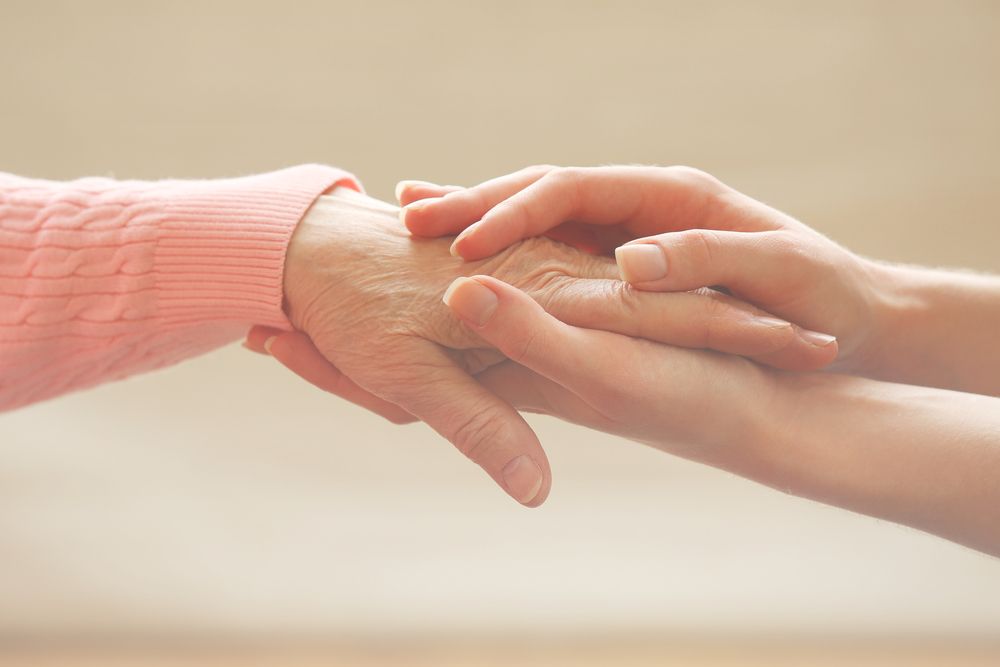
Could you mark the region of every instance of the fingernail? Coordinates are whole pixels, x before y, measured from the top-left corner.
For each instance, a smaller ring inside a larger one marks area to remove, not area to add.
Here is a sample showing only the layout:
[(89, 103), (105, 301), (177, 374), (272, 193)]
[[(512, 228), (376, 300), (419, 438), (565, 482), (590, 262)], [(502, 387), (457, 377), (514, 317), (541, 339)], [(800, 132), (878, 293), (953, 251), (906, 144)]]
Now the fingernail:
[(259, 354), (261, 353), (256, 349), (250, 346), (248, 342), (245, 339), (241, 344), (242, 347), (250, 351)]
[(458, 244), (469, 236), (479, 223), (478, 222), (471, 225), (465, 229), (456, 237), (451, 245), (449, 250), (452, 255), (456, 257), (461, 257), (457, 249)]
[(276, 339), (276, 336), (271, 336), (264, 341), (263, 346), (267, 354), (271, 355), (271, 348), (273, 344)]
[(409, 186), (412, 181), (406, 180), (401, 180), (396, 184), (394, 192), (395, 197), (397, 201), (401, 200), (402, 193), (405, 188)]
[(418, 201), (411, 203), (406, 206), (401, 208), (399, 212), (399, 219), (405, 226), (407, 214), (412, 211), (419, 211), (427, 205), (428, 201), (426, 200), (418, 200)]
[(650, 244), (633, 244), (616, 248), (615, 253), (621, 276), (624, 281), (631, 283), (649, 282), (664, 278), (667, 274), (668, 267), (666, 258), (662, 250), (658, 246)]
[(469, 278), (461, 277), (453, 281), (443, 296), (443, 300), (459, 317), (480, 327), (484, 326), (490, 319), (498, 306), (498, 298), (492, 290), (479, 282)]
[(810, 344), (817, 347), (825, 347), (836, 341), (836, 337), (828, 334), (802, 329), (800, 333), (801, 338)]
[(506, 464), (502, 471), (503, 479), (509, 493), (522, 504), (527, 504), (537, 497), (543, 482), (542, 472), (535, 462), (527, 455), (520, 455)]
[(774, 317), (760, 316), (755, 316), (754, 321), (765, 327), (777, 329), (781, 329), (791, 327), (791, 323)]

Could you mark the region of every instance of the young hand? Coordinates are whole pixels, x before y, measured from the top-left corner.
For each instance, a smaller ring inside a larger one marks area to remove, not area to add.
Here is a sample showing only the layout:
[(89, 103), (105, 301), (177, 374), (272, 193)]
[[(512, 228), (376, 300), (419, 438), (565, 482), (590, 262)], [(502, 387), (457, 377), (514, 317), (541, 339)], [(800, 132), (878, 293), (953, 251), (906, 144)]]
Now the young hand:
[(686, 167), (630, 167), (567, 168), (532, 167), (467, 189), (405, 180), (396, 190), (404, 208), (401, 216), (408, 229), (417, 236), (430, 237), (458, 234), (451, 251), (470, 261), (489, 256), (518, 240), (547, 234), (604, 255), (615, 252), (623, 279), (640, 291), (686, 291), (716, 285), (770, 313), (804, 327), (803, 337), (818, 347), (829, 347), (841, 370), (864, 372), (879, 348), (884, 327), (882, 285), (889, 281), (888, 268), (860, 258), (793, 218), (727, 186), (708, 174)]

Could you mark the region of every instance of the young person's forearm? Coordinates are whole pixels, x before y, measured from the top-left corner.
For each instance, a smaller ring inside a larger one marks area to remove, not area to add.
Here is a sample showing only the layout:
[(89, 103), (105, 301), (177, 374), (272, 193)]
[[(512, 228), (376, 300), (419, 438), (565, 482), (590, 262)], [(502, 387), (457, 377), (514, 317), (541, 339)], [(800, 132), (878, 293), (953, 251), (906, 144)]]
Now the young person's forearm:
[(883, 380), (1000, 396), (1000, 276), (900, 266), (878, 265), (875, 270), (881, 285), (880, 320), (877, 324), (877, 342), (866, 360), (866, 374)]
[(921, 529), (989, 553), (1000, 555), (1000, 398), (882, 382), (849, 376), (813, 374), (780, 377), (777, 402), (783, 413), (775, 416), (761, 447), (761, 468), (754, 478), (787, 492)]

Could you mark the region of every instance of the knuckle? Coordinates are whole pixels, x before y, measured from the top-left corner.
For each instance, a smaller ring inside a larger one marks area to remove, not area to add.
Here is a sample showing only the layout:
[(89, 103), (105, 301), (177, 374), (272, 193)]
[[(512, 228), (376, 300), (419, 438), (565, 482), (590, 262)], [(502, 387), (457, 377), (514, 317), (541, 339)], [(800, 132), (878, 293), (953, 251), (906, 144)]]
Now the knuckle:
[(565, 193), (569, 196), (577, 194), (577, 189), (583, 177), (585, 169), (580, 167), (560, 167), (551, 171), (544, 176), (540, 183), (541, 186)]
[(733, 191), (714, 176), (702, 170), (689, 166), (679, 165), (667, 168), (670, 177), (687, 190), (692, 198), (692, 203), (699, 211), (699, 217), (706, 221), (727, 217), (732, 215), (731, 207), (727, 205), (728, 197)]
[[(558, 211), (561, 220), (549, 222), (563, 222), (567, 219), (577, 215), (582, 202), (584, 175), (587, 168), (577, 167), (559, 167), (549, 172), (538, 181), (536, 192), (536, 201), (548, 201), (546, 208)], [(541, 213), (539, 217), (546, 217), (545, 213)], [(550, 206), (557, 203), (554, 209)]]
[(589, 388), (592, 398), (599, 407), (601, 414), (612, 420), (617, 420), (622, 417), (627, 408), (635, 402), (635, 386), (642, 386), (641, 381), (638, 385), (634, 375), (619, 371), (612, 371), (611, 373), (603, 375)]
[(580, 167), (559, 167), (549, 172), (546, 176), (546, 180), (564, 183), (574, 181), (580, 177), (582, 170)]
[(455, 194), (465, 193), (464, 195), (472, 206), (476, 209), (484, 211), (489, 211), (491, 203), (488, 196), (483, 190), (484, 189), (474, 187), (466, 190), (454, 193)]
[(717, 178), (709, 173), (697, 168), (685, 165), (675, 165), (667, 168), (676, 178), (680, 179), (692, 188), (710, 192), (721, 191), (724, 187), (721, 181)]
[(531, 275), (525, 276), (525, 289), (532, 297), (546, 309), (557, 301), (564, 290), (570, 279), (567, 275), (554, 268), (545, 268)]
[(770, 239), (772, 255), (775, 260), (781, 262), (783, 270), (799, 277), (818, 261), (818, 255), (810, 247), (794, 234), (783, 232), (774, 232)]
[(722, 242), (718, 234), (714, 230), (702, 229), (696, 229), (683, 232), (683, 243), (692, 254), (698, 264), (706, 264), (710, 265), (714, 263), (721, 253)]
[(528, 206), (524, 203), (520, 197), (512, 197), (499, 203), (492, 209), (491, 216), (502, 216), (517, 222), (512, 223), (507, 223), (516, 225), (521, 228), (525, 228), (530, 222), (531, 212)]
[(476, 410), (460, 418), (452, 432), (452, 439), (457, 449), (464, 455), (470, 459), (477, 462), (483, 459), (492, 444), (502, 439), (508, 431), (508, 425), (501, 415), (494, 409)]
[(607, 300), (618, 305), (619, 321), (640, 337), (645, 334), (647, 329), (645, 325), (650, 315), (649, 310), (643, 307), (641, 300), (643, 295), (629, 283), (618, 281), (609, 281), (606, 288), (608, 292)]
[(701, 315), (698, 326), (697, 333), (698, 342), (705, 347), (713, 348), (719, 345), (724, 339), (727, 319), (733, 316), (733, 308), (721, 298), (705, 294), (701, 302)]
[(533, 327), (528, 327), (521, 331), (515, 343), (511, 345), (508, 356), (512, 360), (518, 363), (523, 363), (530, 359), (534, 358), (539, 341), (539, 333), (537, 329)]
[(559, 167), (551, 164), (536, 164), (525, 168), (523, 172), (530, 175), (544, 175), (559, 169)]

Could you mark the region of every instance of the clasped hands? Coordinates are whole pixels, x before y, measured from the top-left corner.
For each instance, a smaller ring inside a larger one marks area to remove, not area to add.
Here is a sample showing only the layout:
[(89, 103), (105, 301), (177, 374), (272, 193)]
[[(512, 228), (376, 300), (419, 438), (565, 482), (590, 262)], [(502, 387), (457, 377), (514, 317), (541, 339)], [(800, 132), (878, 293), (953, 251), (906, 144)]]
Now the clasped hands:
[(789, 376), (831, 367), (863, 375), (879, 344), (879, 266), (858, 257), (794, 219), (728, 187), (709, 175), (686, 167), (545, 168), (536, 166), (465, 189), (407, 180), (396, 189), (401, 209), (342, 187), (319, 199), (300, 223), (288, 248), (284, 280), (286, 310), (295, 332), (254, 327), (246, 346), (267, 352), (308, 381), (398, 423), (423, 420), (484, 469), (512, 497), (526, 506), (539, 506), (549, 493), (552, 474), (542, 446), (518, 411), (544, 413), (652, 445), (678, 455), (737, 471), (752, 470), (778, 414), (793, 407), (795, 391), (785, 382)]

